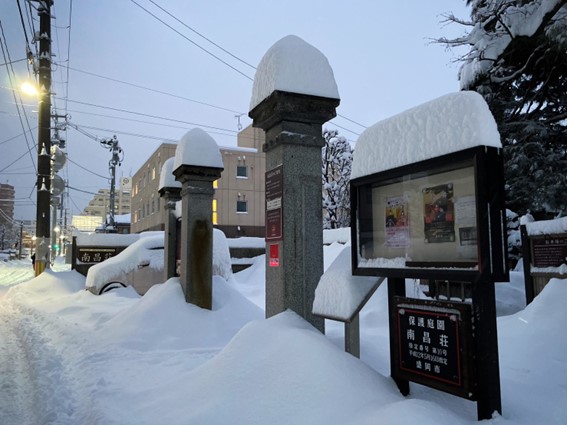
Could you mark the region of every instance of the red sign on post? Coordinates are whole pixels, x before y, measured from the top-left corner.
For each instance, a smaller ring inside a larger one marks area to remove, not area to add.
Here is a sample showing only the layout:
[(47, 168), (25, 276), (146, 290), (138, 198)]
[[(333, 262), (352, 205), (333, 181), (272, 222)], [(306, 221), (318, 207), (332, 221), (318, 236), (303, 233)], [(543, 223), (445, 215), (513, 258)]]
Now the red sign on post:
[(279, 267), (279, 245), (277, 244), (271, 244), (273, 245), (269, 245), (269, 266), (272, 267)]

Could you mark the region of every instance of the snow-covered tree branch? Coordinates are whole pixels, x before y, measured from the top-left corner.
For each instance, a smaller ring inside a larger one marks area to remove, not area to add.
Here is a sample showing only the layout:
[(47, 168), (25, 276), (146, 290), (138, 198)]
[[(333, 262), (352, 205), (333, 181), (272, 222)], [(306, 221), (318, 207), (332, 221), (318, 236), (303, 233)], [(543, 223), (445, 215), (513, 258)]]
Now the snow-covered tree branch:
[(332, 229), (350, 226), (350, 177), (352, 165), (352, 149), (346, 138), (338, 135), (338, 130), (329, 130), (325, 129), (323, 132), (323, 137), (325, 141), (325, 145), (322, 150), (322, 181), (323, 225), (325, 229)]

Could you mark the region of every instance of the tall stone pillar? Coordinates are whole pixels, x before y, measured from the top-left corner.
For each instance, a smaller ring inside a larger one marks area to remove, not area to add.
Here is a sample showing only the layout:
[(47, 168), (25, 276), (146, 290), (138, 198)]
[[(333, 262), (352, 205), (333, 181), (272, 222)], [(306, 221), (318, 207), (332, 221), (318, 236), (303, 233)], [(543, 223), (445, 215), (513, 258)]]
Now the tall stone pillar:
[(176, 204), (181, 198), (181, 183), (175, 180), (173, 173), (174, 158), (172, 157), (165, 161), (161, 169), (159, 185), (159, 195), (163, 199), (164, 209), (166, 213), (164, 235), (164, 276), (165, 280), (175, 276), (176, 270), (177, 238), (182, 236), (177, 234), (177, 217), (175, 213)]
[(176, 152), (173, 168), (174, 178), (182, 184), (181, 265), (180, 283), (184, 292), (186, 301), (202, 308), (212, 309), (212, 274), (213, 246), (212, 202), (214, 194), (213, 181), (219, 179), (224, 168), (220, 151), (214, 139), (201, 129), (197, 128), (188, 132), (179, 143)]
[[(253, 119), (253, 126), (262, 128), (266, 133), (266, 142), (263, 148), (266, 153), (266, 314), (267, 318), (290, 308), (324, 333), (324, 319), (313, 315), (312, 310), (316, 287), (323, 272), (322, 167), (321, 149), (324, 145), (322, 134), (322, 124), (337, 115), (335, 109), (340, 102), (332, 73), (327, 61), (318, 50), (296, 37), (288, 36), (277, 43), (266, 53), (257, 70), (249, 116)], [(299, 92), (293, 91), (296, 83)], [(310, 81), (315, 83), (311, 91)], [(322, 81), (323, 87), (315, 87)], [(299, 51), (299, 57), (293, 57)]]

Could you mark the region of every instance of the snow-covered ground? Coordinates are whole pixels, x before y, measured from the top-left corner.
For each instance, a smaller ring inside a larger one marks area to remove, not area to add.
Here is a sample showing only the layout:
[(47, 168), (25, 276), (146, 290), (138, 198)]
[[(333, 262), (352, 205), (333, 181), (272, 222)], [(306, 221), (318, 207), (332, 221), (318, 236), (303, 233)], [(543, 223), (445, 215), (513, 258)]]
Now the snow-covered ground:
[[(98, 297), (85, 290), (85, 277), (58, 264), (35, 279), (29, 261), (0, 263), (0, 425), (57, 424), (89, 425), (162, 424), (470, 424), (477, 423), (475, 403), (411, 383), (411, 395), (403, 398), (390, 378), (386, 286), (381, 285), (361, 313), (362, 361), (342, 352), (343, 324), (327, 321), (327, 335), (322, 335), (291, 311), (264, 320), (265, 258), (256, 257), (254, 265), (227, 280), (215, 276), (213, 311), (206, 311), (185, 303), (179, 283), (175, 278), (154, 287), (142, 298), (128, 287)], [(529, 307), (524, 308), (523, 274), (513, 271), (510, 283), (497, 283), (498, 327), (503, 413), (484, 423), (503, 425), (567, 425), (567, 280), (554, 279)], [(325, 248), (325, 267), (329, 266), (344, 246), (335, 242)], [(417, 295), (420, 288), (408, 280), (408, 292)]]

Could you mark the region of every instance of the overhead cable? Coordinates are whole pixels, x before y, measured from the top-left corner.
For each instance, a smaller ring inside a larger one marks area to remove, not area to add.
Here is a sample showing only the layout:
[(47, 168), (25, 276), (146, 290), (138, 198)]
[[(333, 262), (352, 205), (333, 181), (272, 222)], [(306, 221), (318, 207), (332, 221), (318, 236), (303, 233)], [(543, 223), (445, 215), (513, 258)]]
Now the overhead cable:
[(206, 49), (195, 42), (177, 30), (157, 16), (142, 6), (134, 0), (130, 0), (130, 1), (160, 22), (194, 45), (222, 63), (232, 69), (238, 73), (253, 82), (253, 78), (252, 78), (236, 68)]

